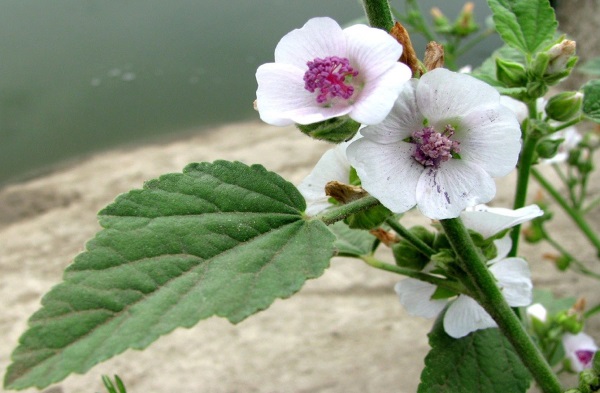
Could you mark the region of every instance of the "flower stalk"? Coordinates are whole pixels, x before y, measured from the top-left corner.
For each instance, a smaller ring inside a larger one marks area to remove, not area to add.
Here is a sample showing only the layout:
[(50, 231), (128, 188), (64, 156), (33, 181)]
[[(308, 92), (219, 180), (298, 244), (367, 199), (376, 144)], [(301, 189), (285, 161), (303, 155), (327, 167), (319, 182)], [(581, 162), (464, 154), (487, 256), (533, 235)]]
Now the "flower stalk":
[(379, 28), (387, 32), (391, 31), (394, 25), (392, 17), (391, 9), (388, 0), (364, 0), (363, 5), (364, 3), (365, 12), (371, 26), (377, 28)]
[(371, 196), (367, 196), (353, 202), (334, 208), (325, 211), (314, 218), (318, 219), (322, 221), (327, 225), (330, 225), (338, 221), (340, 221), (351, 215), (375, 206), (379, 205), (380, 203), (377, 199)]
[(562, 389), (557, 378), (539, 350), (532, 341), (520, 321), (505, 300), (494, 279), (488, 269), (482, 256), (470, 237), (460, 218), (452, 219), (441, 220), (442, 226), (453, 249), (459, 257), (457, 263), (468, 275), (462, 279), (472, 283), (475, 291), (472, 295), (491, 316), (496, 322), (503, 333), (512, 344), (523, 363), (527, 367), (544, 393), (561, 393)]

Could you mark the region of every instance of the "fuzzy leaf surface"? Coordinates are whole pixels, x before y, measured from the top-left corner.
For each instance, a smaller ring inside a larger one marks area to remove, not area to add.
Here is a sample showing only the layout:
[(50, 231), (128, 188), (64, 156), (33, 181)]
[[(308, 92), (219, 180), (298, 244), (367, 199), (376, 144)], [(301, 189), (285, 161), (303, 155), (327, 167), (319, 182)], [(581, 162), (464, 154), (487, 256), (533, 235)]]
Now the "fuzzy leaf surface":
[(250, 166), (237, 162), (219, 161), (190, 165), (181, 173), (169, 174), (146, 183), (142, 189), (123, 194), (98, 214), (103, 229), (86, 245), (86, 249), (65, 272), (63, 282), (52, 289), (42, 300), (42, 308), (29, 319), (29, 328), (21, 337), (4, 381), (6, 387), (16, 389), (34, 386), (41, 388), (65, 378), (69, 373), (84, 373), (96, 364), (130, 348), (143, 349), (159, 337), (179, 327), (191, 327), (201, 320), (216, 315), (236, 323), (270, 306), (275, 299), (288, 297), (298, 291), (306, 280), (320, 276), (328, 266), (333, 253), (335, 237), (321, 221), (304, 219), (305, 201), (293, 185), (261, 166)]
[(596, 79), (588, 82), (583, 87), (584, 96), (583, 100), (582, 109), (583, 113), (591, 120), (597, 123), (600, 123), (600, 80)]
[(513, 350), (510, 344), (497, 328), (478, 330), (460, 339), (455, 339), (447, 335), (443, 327), (443, 312), (429, 334), (429, 342), (431, 349), (425, 359), (425, 367), (421, 375), (421, 382), (418, 388), (418, 393), (445, 393), (466, 392), (513, 393), (526, 392), (529, 387), (531, 378), (529, 373)]
[(336, 235), (335, 247), (336, 247), (338, 256), (359, 257), (371, 254), (379, 243), (378, 239), (367, 231), (358, 229), (351, 229), (348, 225), (341, 221), (340, 221), (330, 226), (331, 231)]
[(497, 31), (507, 45), (518, 49), (527, 54), (534, 54), (544, 46), (549, 41), (553, 39), (558, 25), (556, 20), (554, 11), (548, 0), (488, 0), (488, 3), (493, 13), (493, 18)]

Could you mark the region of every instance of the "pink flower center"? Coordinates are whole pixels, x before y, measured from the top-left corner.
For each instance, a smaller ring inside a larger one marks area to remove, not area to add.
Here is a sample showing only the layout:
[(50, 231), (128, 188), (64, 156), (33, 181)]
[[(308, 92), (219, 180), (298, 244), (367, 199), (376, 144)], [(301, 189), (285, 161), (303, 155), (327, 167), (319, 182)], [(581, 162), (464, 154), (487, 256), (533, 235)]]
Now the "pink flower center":
[(595, 352), (590, 350), (578, 350), (574, 352), (578, 359), (584, 367), (589, 367), (593, 358)]
[(358, 71), (354, 70), (350, 64), (348, 59), (335, 56), (322, 58), (316, 58), (312, 61), (307, 62), (308, 70), (305, 74), (303, 79), (305, 82), (305, 89), (312, 93), (319, 92), (316, 99), (317, 103), (322, 104), (336, 97), (339, 97), (346, 100), (352, 96), (355, 90), (351, 83), (353, 77), (358, 76)]
[(411, 141), (417, 145), (412, 157), (418, 162), (424, 166), (432, 166), (437, 168), (444, 162), (452, 158), (452, 154), (458, 154), (460, 151), (459, 142), (450, 140), (455, 132), (454, 128), (450, 125), (446, 125), (443, 133), (439, 133), (432, 127), (426, 127), (421, 130), (413, 132)]

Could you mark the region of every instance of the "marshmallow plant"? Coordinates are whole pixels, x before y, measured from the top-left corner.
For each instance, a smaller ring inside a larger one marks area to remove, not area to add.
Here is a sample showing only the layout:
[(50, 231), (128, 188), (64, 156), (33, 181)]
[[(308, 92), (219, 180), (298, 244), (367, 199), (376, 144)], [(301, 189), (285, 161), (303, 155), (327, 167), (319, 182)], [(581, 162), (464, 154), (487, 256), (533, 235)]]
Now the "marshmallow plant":
[[(560, 326), (571, 334), (559, 344), (541, 320), (530, 318), (522, 309), (537, 299), (528, 262), (519, 255), (520, 225), (530, 221), (540, 239), (546, 240), (585, 275), (600, 276), (552, 236), (543, 224), (551, 217), (535, 205), (526, 205), (530, 176), (534, 177), (574, 221), (594, 247), (600, 251), (598, 236), (584, 218), (597, 204), (587, 200), (587, 186), (598, 141), (585, 134), (564, 160), (580, 169), (579, 190), (570, 203), (533, 165), (560, 152), (561, 132), (585, 118), (599, 123), (600, 81), (591, 81), (578, 92), (551, 97), (544, 113), (535, 104), (554, 85), (569, 76), (575, 64), (575, 43), (557, 35), (555, 15), (547, 0), (488, 0), (497, 32), (507, 45), (470, 75), (444, 68), (444, 45), (431, 41), (421, 62), (404, 26), (394, 22), (388, 0), (363, 0), (369, 25), (357, 24), (343, 28), (331, 18), (317, 16), (284, 36), (275, 47), (274, 61), (258, 67), (255, 107), (261, 119), (274, 126), (296, 126), (307, 135), (335, 143), (298, 187), (262, 166), (222, 161), (189, 164), (181, 173), (166, 174), (122, 195), (98, 214), (102, 228), (66, 270), (63, 281), (46, 294), (14, 351), (3, 382), (6, 389), (43, 388), (74, 373), (85, 373), (98, 363), (131, 348), (141, 349), (179, 327), (189, 327), (214, 315), (237, 323), (300, 290), (306, 280), (321, 276), (335, 256), (352, 257), (388, 274), (404, 275), (394, 289), (409, 314), (437, 318), (429, 334), (430, 351), (425, 360), (418, 392), (526, 392), (533, 380), (544, 393), (564, 391), (555, 370), (557, 353), (551, 345), (562, 345), (572, 372), (594, 364), (595, 345), (579, 334), (584, 324), (600, 307), (561, 313)], [(415, 1), (408, 1), (408, 15), (397, 14), (406, 25), (446, 44), (449, 69), (453, 67), (466, 39), (479, 31), (469, 2), (453, 24), (436, 8), (433, 28), (429, 28)], [(517, 184), (511, 206), (497, 207), (495, 180), (516, 171)], [(404, 227), (401, 216), (410, 211), (431, 220), (431, 226)], [(598, 387), (596, 366), (588, 369), (578, 388), (586, 392)], [(506, 106), (506, 95), (522, 104), (523, 118)], [(124, 391), (122, 379), (104, 379), (109, 391)], [(296, 391), (287, 381), (281, 390)]]

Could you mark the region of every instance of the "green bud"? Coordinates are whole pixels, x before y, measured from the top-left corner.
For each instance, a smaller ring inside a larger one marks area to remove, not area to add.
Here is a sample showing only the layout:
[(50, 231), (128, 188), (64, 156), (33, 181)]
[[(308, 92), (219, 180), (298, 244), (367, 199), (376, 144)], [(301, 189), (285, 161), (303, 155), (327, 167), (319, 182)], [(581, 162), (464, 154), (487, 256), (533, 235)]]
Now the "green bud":
[[(392, 251), (397, 265), (418, 270), (422, 270), (429, 261), (429, 258), (424, 255), (409, 242), (403, 239), (400, 242), (396, 243), (392, 246)], [(433, 245), (435, 234), (429, 231), (425, 228), (421, 226), (416, 226), (409, 229), (410, 232), (428, 245)]]
[(566, 271), (570, 265), (572, 261), (571, 257), (565, 255), (561, 255), (558, 259), (557, 257), (556, 264), (557, 268), (561, 271)]
[(555, 74), (560, 73), (567, 70), (568, 66), (575, 54), (576, 46), (575, 41), (569, 40), (562, 40), (562, 41), (552, 46), (546, 53), (548, 54), (549, 58), (548, 66), (545, 73), (547, 75), (551, 75)]
[(369, 230), (378, 227), (392, 214), (391, 211), (386, 208), (382, 205), (378, 205), (365, 210), (351, 215), (344, 220), (344, 221), (350, 228), (355, 229), (362, 229)]
[[(434, 28), (437, 33), (447, 34), (452, 32), (453, 28), (449, 21), (439, 8), (433, 7), (430, 12), (433, 18)], [(420, 13), (419, 16), (420, 18)]]
[(298, 129), (307, 135), (315, 139), (323, 140), (334, 143), (340, 143), (351, 139), (356, 133), (360, 127), (361, 124), (351, 119), (347, 116), (343, 116), (326, 120), (321, 122), (305, 125), (297, 124)]
[(528, 96), (534, 98), (542, 97), (547, 93), (548, 89), (548, 85), (542, 80), (535, 80), (528, 82), (526, 87)]
[(598, 392), (597, 387), (598, 388), (600, 384), (600, 380), (597, 374), (591, 369), (587, 369), (582, 371), (579, 375), (579, 385), (578, 387), (581, 393), (589, 393)]
[(518, 87), (522, 86), (526, 83), (527, 77), (525, 67), (521, 64), (514, 62), (509, 61), (499, 58), (495, 58), (496, 68), (496, 76), (499, 81), (503, 83), (508, 87)]
[(598, 352), (596, 352), (593, 359), (592, 364), (592, 369), (596, 374), (600, 375), (600, 355), (598, 355)]
[(532, 244), (537, 243), (544, 239), (542, 224), (541, 222), (534, 222), (528, 227), (524, 231), (524, 237), (527, 242)]
[(545, 107), (546, 114), (552, 119), (558, 121), (566, 121), (574, 117), (581, 109), (583, 98), (583, 94), (579, 92), (570, 91), (561, 93), (551, 97)]
[(475, 21), (473, 14), (474, 2), (467, 2), (463, 7), (460, 14), (454, 24), (453, 29), (454, 33), (460, 36), (466, 36), (477, 31), (479, 28)]
[(569, 153), (568, 160), (567, 158), (567, 163), (572, 166), (576, 166), (580, 164), (579, 163), (581, 157), (582, 151), (579, 149), (572, 149)]
[(587, 174), (591, 173), (594, 169), (594, 166), (592, 162), (588, 161), (583, 161), (578, 164), (578, 170), (583, 174)]
[(548, 159), (554, 157), (558, 152), (560, 146), (564, 141), (564, 139), (552, 139), (546, 138), (539, 142), (536, 147), (536, 151), (539, 157), (543, 159)]
[(578, 314), (571, 313), (567, 311), (563, 311), (556, 315), (556, 322), (567, 332), (573, 334), (577, 334), (583, 330), (583, 324), (580, 320), (580, 318)]

